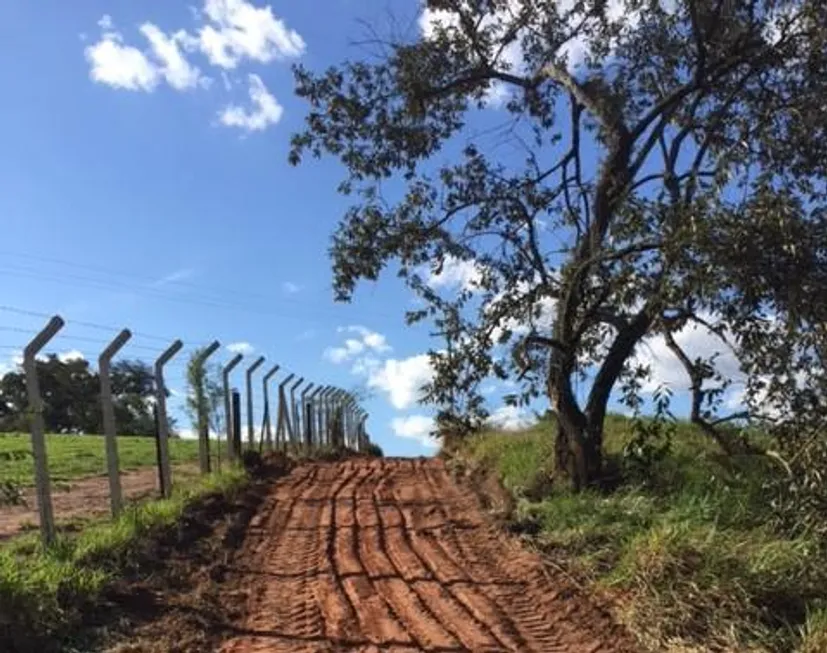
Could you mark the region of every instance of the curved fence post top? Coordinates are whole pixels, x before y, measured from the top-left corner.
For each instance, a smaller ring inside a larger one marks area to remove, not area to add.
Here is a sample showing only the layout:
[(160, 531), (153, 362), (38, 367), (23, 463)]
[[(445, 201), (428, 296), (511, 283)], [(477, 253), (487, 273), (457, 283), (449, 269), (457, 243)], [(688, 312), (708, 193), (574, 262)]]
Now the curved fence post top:
[(184, 347), (183, 342), (179, 339), (175, 341), (157, 358), (155, 363), (156, 371), (160, 370), (172, 358)]
[(123, 329), (110, 343), (99, 356), (99, 365), (107, 365), (115, 355), (126, 343), (132, 336), (130, 329)]
[(28, 343), (24, 349), (24, 359), (33, 359), (36, 355), (55, 335), (65, 324), (64, 320), (59, 315), (54, 315), (44, 328)]
[(265, 374), (262, 381), (266, 384), (269, 380), (271, 378), (279, 371), (280, 365), (276, 364), (269, 370)]
[(247, 375), (252, 375), (255, 370), (263, 364), (265, 360), (265, 356), (259, 356), (259, 358), (248, 367), (246, 371)]
[(238, 353), (223, 367), (223, 371), (225, 375), (229, 374), (243, 359), (243, 354)]

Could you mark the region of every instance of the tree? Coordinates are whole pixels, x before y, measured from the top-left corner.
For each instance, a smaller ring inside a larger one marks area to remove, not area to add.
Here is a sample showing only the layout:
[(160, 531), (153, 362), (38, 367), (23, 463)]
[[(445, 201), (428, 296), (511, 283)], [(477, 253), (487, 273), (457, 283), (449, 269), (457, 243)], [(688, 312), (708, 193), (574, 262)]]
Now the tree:
[(211, 429), (217, 433), (221, 432), (223, 425), (223, 386), (220, 365), (208, 362), (203, 365), (196, 365), (197, 358), (204, 352), (202, 348), (194, 351), (189, 359), (187, 367), (187, 387), (186, 410), (193, 426), (200, 435), (206, 429)]
[[(45, 429), (49, 432), (83, 434), (102, 432), (102, 416), (100, 404), (100, 382), (98, 372), (91, 369), (88, 362), (82, 359), (61, 360), (56, 354), (50, 354), (36, 363), (44, 406), (43, 413)], [(153, 436), (155, 431), (152, 409), (154, 398), (154, 378), (151, 368), (141, 361), (120, 360), (112, 366), (112, 393), (118, 431), (125, 434)], [(29, 428), (26, 416), (28, 405), (25, 376), (22, 369), (6, 373), (0, 380), (0, 431), (23, 431)]]
[[(349, 301), (359, 280), (375, 280), (391, 262), (426, 307), (408, 314), (409, 321), (431, 319), (457, 348), (432, 352), (437, 372), (425, 398), (444, 406), (489, 375), (520, 381), (519, 402), (545, 394), (557, 415), (557, 468), (577, 489), (600, 480), (603, 425), (609, 399), (617, 384), (647, 375), (633, 363), (635, 351), (648, 336), (664, 335), (687, 370), (694, 397), (692, 418), (729, 447), (720, 412), (728, 382), (714, 360), (690, 360), (670, 336), (688, 324), (699, 324), (727, 340), (748, 376), (744, 418), (754, 416), (768, 398), (789, 405), (793, 397), (818, 396), (816, 377), (800, 375), (815, 348), (817, 327), (825, 322), (806, 298), (824, 290), (825, 232), (827, 20), (821, 1), (597, 0), (429, 0), (423, 21), (425, 36), (377, 44), (382, 53), (368, 61), (349, 61), (321, 73), (296, 68), (297, 93), (311, 105), (305, 130), (293, 136), (291, 162), (331, 153), (348, 171), (338, 190), (355, 200), (338, 227), (331, 250), (337, 299)], [(454, 296), (442, 296), (424, 276), (456, 264), (474, 267), (473, 279)], [(573, 388), (578, 378), (591, 379), (585, 401), (579, 401)]]
[(155, 437), (155, 428), (153, 409), (155, 398), (155, 382), (153, 368), (148, 364), (139, 360), (119, 360), (113, 364), (111, 371), (113, 401), (115, 410), (116, 422), (119, 431), (126, 434)]

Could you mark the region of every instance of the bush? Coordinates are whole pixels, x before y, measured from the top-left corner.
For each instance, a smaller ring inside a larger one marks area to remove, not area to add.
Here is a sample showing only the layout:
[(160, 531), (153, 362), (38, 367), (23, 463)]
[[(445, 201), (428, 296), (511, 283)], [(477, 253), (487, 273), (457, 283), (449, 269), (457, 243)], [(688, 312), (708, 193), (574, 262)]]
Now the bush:
[(382, 448), (378, 445), (372, 442), (369, 442), (365, 450), (366, 455), (374, 457), (385, 457)]

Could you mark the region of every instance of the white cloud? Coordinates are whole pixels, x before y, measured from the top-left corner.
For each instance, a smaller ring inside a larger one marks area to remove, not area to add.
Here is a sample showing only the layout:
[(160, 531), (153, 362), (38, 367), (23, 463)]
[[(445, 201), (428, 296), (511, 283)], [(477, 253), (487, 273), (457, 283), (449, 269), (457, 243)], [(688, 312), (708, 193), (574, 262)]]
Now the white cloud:
[[(296, 31), (288, 28), (283, 20), (275, 16), (270, 6), (258, 7), (245, 0), (206, 0), (202, 11), (190, 6), (193, 20), (200, 24), (189, 31), (182, 29), (166, 32), (150, 22), (144, 22), (138, 29), (149, 45), (144, 49), (126, 43), (122, 33), (116, 29), (111, 16), (105, 15), (97, 22), (102, 31), (99, 41), (85, 48), (84, 53), (90, 67), (90, 76), (93, 81), (118, 89), (152, 92), (164, 81), (176, 91), (210, 87), (214, 80), (204, 75), (188, 58), (194, 54), (204, 55), (211, 66), (218, 67), (225, 91), (231, 91), (234, 82), (226, 73), (246, 60), (261, 63), (302, 56), (306, 44)], [(251, 74), (248, 78), (251, 108), (231, 104), (219, 112), (219, 120), (224, 125), (242, 128), (248, 132), (259, 131), (279, 122), (284, 109), (267, 89), (259, 76)]]
[(365, 345), (361, 340), (351, 339), (347, 339), (343, 345), (344, 346), (328, 348), (323, 355), (332, 363), (339, 364), (351, 359), (360, 354), (365, 350)]
[(353, 359), (364, 353), (384, 353), (391, 350), (384, 335), (359, 325), (338, 328), (338, 332), (356, 334), (359, 338), (347, 338), (342, 346), (328, 348), (324, 353), (325, 358), (337, 365)]
[(283, 20), (275, 17), (270, 6), (258, 8), (243, 0), (205, 0), (204, 13), (213, 24), (206, 25), (198, 33), (199, 47), (213, 65), (228, 69), (235, 68), (242, 59), (248, 58), (260, 63), (267, 63), (273, 60), (300, 56), (305, 50), (305, 44), (301, 36), (294, 30), (288, 29)]
[(493, 412), (489, 418), (489, 423), (494, 427), (508, 431), (513, 431), (525, 429), (536, 423), (536, 418), (527, 408), (515, 406), (504, 405)]
[(428, 354), (421, 354), (400, 360), (388, 359), (368, 370), (368, 387), (384, 392), (393, 406), (398, 409), (407, 409), (419, 401), (422, 387), (432, 379), (434, 373)]
[(434, 448), (439, 446), (439, 440), (431, 434), (435, 427), (433, 418), (422, 415), (412, 415), (410, 416), (394, 418), (391, 422), (391, 428), (395, 435), (399, 437), (417, 440), (424, 446)]
[(481, 281), (483, 272), (479, 265), (471, 260), (464, 260), (451, 256), (447, 256), (439, 273), (429, 270), (426, 282), (433, 289), (442, 288), (452, 289), (458, 287), (464, 290), (478, 288)]
[[(508, 317), (501, 320), (500, 324), (492, 330), (492, 339), (496, 343), (506, 329), (517, 335), (526, 335), (533, 327), (540, 332), (549, 332), (553, 328), (556, 306), (556, 300), (548, 297), (543, 297), (534, 303), (531, 314), (531, 320), (524, 317)], [(494, 311), (499, 303), (507, 300), (512, 301), (528, 295), (529, 287), (528, 282), (519, 282), (514, 289), (505, 292), (501, 292), (491, 300), (485, 308), (487, 313)], [(528, 306), (526, 306), (525, 315), (529, 314)]]
[(379, 356), (392, 350), (385, 336), (362, 326), (354, 325), (338, 328), (339, 333), (354, 334), (359, 337), (348, 337), (341, 346), (328, 348), (323, 354), (326, 359), (337, 364), (352, 361), (351, 373), (366, 378), (366, 384), (369, 389), (381, 391), (395, 408), (402, 410), (410, 407), (419, 401), (422, 387), (434, 377), (428, 354), (420, 354), (403, 359), (383, 358)]
[[(632, 360), (633, 364), (649, 365), (652, 372), (650, 379), (644, 383), (642, 390), (646, 392), (653, 392), (662, 384), (677, 391), (689, 389), (690, 381), (684, 367), (667, 345), (662, 336), (655, 336), (646, 339), (638, 348)], [(689, 323), (674, 335), (676, 342), (692, 361), (700, 357), (706, 359), (716, 353), (715, 367), (727, 378), (740, 382), (744, 377), (736, 356), (729, 346), (716, 335), (703, 326), (693, 323)], [(704, 315), (705, 321), (714, 322), (714, 316)]]
[(169, 37), (156, 26), (150, 23), (145, 23), (139, 28), (150, 44), (152, 53), (158, 64), (158, 72), (173, 89), (181, 91), (195, 88), (204, 81), (198, 68), (190, 64), (183, 55), (179, 46), (187, 41), (187, 36), (185, 32), (179, 31)]
[(351, 369), (352, 374), (364, 376), (370, 376), (376, 372), (383, 364), (381, 360), (372, 356), (365, 356), (355, 360)]
[(233, 353), (239, 353), (245, 355), (252, 354), (256, 349), (248, 342), (241, 341), (229, 344), (226, 347), (227, 350)]
[(170, 273), (156, 280), (152, 285), (156, 287), (178, 282), (191, 278), (195, 274), (195, 270), (191, 268), (181, 268)]
[(80, 351), (76, 349), (72, 349), (58, 354), (58, 359), (63, 363), (67, 363), (72, 361), (81, 360), (86, 360), (85, 355)]
[(382, 353), (390, 351), (392, 348), (388, 345), (386, 337), (382, 334), (370, 330), (364, 327), (358, 326), (352, 326), (348, 328), (348, 331), (359, 333), (366, 347), (378, 353)]
[[(132, 46), (124, 45), (121, 33), (114, 31), (104, 31), (100, 41), (85, 48), (85, 56), (90, 65), (90, 76), (93, 81), (121, 89), (137, 91), (153, 91), (159, 82), (160, 74), (158, 69), (143, 52)], [(105, 15), (99, 23), (106, 30), (112, 30), (111, 19)]]
[(90, 65), (90, 77), (95, 81), (119, 89), (152, 92), (163, 79), (175, 90), (188, 90), (207, 83), (207, 78), (202, 77), (199, 69), (189, 63), (182, 53), (181, 46), (191, 42), (191, 37), (181, 30), (169, 36), (155, 25), (148, 22), (141, 25), (140, 32), (149, 42), (149, 49), (145, 51), (124, 43), (123, 34), (115, 29), (111, 17), (105, 15), (98, 23), (103, 32), (99, 41), (85, 49), (85, 56)]
[(289, 294), (295, 294), (301, 291), (301, 286), (295, 283), (287, 281), (282, 284), (283, 291)]
[(261, 131), (274, 124), (279, 122), (283, 114), (283, 108), (269, 92), (260, 77), (251, 73), (248, 77), (250, 99), (253, 106), (252, 111), (237, 105), (229, 105), (220, 112), (219, 119), (222, 124), (232, 127), (238, 127), (248, 132)]

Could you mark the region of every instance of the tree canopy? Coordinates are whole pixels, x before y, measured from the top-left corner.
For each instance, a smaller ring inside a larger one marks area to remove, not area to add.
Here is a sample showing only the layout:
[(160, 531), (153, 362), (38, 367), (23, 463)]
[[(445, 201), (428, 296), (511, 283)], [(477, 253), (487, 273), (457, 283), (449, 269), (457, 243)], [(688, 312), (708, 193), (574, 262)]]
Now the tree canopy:
[[(827, 306), (812, 299), (827, 291), (827, 222), (825, 212), (827, 151), (827, 14), (820, 0), (429, 0), (415, 35), (376, 43), (378, 51), (320, 72), (296, 68), (297, 92), (310, 104), (305, 129), (294, 136), (291, 158), (336, 156), (347, 170), (339, 190), (354, 201), (338, 226), (331, 249), (337, 298), (348, 301), (360, 280), (375, 280), (390, 264), (426, 304), (407, 319), (434, 321), (449, 345), (432, 353), (437, 374), (425, 397), (466, 423), (485, 414), (476, 386), (489, 375), (520, 381), (520, 401), (546, 395), (557, 414), (557, 467), (579, 488), (596, 481), (601, 475), (602, 428), (610, 395), (620, 387), (633, 405), (648, 371), (633, 364), (635, 350), (648, 338), (661, 335), (685, 369), (693, 399), (690, 417), (729, 450), (736, 446), (721, 425), (730, 420), (763, 418), (781, 426), (805, 415), (811, 422), (823, 419), (825, 392), (823, 356)], [(673, 335), (693, 323), (719, 336), (737, 356), (743, 378), (743, 410), (724, 413), (724, 391), (735, 380), (710, 359), (690, 358)], [(427, 283), (427, 274), (459, 262), (473, 267), (472, 279), (457, 293), (447, 294)], [(578, 378), (591, 380), (585, 400), (578, 399), (573, 386)]]
[[(54, 354), (49, 354), (45, 359), (36, 361), (44, 407), (43, 414), (45, 428), (48, 432), (79, 434), (103, 433), (100, 397), (100, 381), (97, 371), (90, 368), (89, 362), (81, 358), (64, 360)], [(118, 360), (111, 367), (112, 391), (116, 423), (119, 434), (154, 436), (155, 430), (152, 408), (154, 400), (154, 377), (151, 366), (138, 360)], [(23, 431), (28, 429), (27, 415), (28, 401), (25, 376), (22, 370), (7, 372), (0, 380), (0, 432)]]

